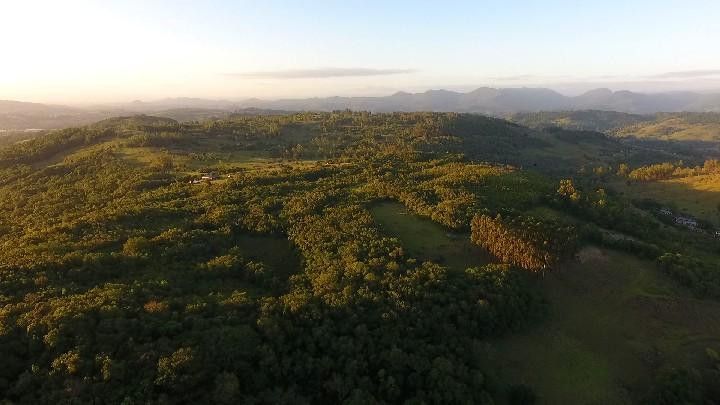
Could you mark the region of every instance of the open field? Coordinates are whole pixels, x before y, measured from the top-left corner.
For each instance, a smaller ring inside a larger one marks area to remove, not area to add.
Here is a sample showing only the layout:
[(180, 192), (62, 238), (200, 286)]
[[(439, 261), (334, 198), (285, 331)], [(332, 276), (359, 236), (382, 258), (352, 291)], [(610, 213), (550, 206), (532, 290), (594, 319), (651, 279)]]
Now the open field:
[(442, 226), (427, 219), (421, 218), (408, 212), (406, 208), (400, 203), (394, 202), (382, 202), (372, 206), (370, 210), (383, 231), (389, 235), (398, 238), (406, 249), (410, 256), (424, 260), (432, 260), (456, 270), (463, 270), (469, 267), (479, 266), (489, 263), (492, 259), (484, 250), (471, 243), (470, 239), (468, 234), (459, 234), (451, 233)]
[(717, 302), (697, 300), (657, 271), (651, 263), (617, 252), (588, 247), (581, 251), (579, 260), (568, 264), (560, 271), (537, 280), (536, 284), (548, 301), (550, 308), (548, 319), (522, 333), (493, 342), (492, 363), (500, 368), (505, 379), (530, 385), (545, 404), (633, 403), (648, 389), (653, 371), (668, 365), (691, 365), (703, 356), (706, 347), (720, 348), (720, 306)]
[(631, 198), (639, 199), (646, 198), (652, 199), (669, 206), (677, 211), (686, 213), (711, 222), (720, 226), (720, 175), (701, 175), (688, 177), (650, 182), (631, 183), (619, 182), (612, 183), (611, 187)]
[(73, 160), (105, 148), (110, 148), (124, 160), (134, 166), (150, 168), (164, 158), (171, 158), (175, 173), (196, 176), (203, 172), (214, 171), (225, 173), (247, 170), (261, 170), (276, 169), (284, 167), (303, 167), (315, 165), (318, 161), (310, 159), (299, 159), (291, 160), (271, 156), (266, 150), (247, 150), (236, 147), (220, 148), (213, 150), (201, 149), (197, 151), (178, 150), (155, 147), (131, 147), (124, 145), (121, 140), (113, 140), (101, 143), (52, 157), (36, 164), (38, 168), (56, 164), (66, 159)]
[(697, 122), (679, 117), (670, 117), (666, 119), (658, 119), (658, 121), (641, 123), (621, 129), (617, 131), (619, 136), (635, 136), (641, 138), (652, 138), (664, 140), (686, 141), (688, 140), (717, 141), (720, 137), (720, 124), (714, 120), (706, 122)]
[(554, 221), (572, 224), (580, 221), (571, 215), (565, 212), (560, 211), (556, 209), (545, 206), (537, 206), (525, 212), (526, 214), (534, 217), (546, 219)]
[[(579, 254), (579, 259), (566, 264), (557, 272), (548, 274), (544, 279), (533, 278), (532, 282), (548, 302), (549, 313), (546, 319), (522, 332), (493, 341), (488, 350), (489, 363), (501, 371), (501, 378), (506, 381), (530, 386), (545, 404), (568, 403), (577, 404), (634, 403), (650, 388), (653, 373), (664, 366), (692, 366), (703, 357), (706, 347), (720, 348), (720, 303), (697, 299), (657, 270), (654, 264), (623, 253), (587, 246)], [(401, 203), (383, 202), (372, 206), (370, 210), (383, 230), (390, 235), (398, 237), (411, 256), (437, 260), (455, 269), (481, 265), (492, 260), (485, 252), (470, 243), (466, 235), (452, 236), (440, 225), (409, 213)], [(554, 210), (539, 207), (530, 213), (538, 216), (567, 220), (573, 220)]]

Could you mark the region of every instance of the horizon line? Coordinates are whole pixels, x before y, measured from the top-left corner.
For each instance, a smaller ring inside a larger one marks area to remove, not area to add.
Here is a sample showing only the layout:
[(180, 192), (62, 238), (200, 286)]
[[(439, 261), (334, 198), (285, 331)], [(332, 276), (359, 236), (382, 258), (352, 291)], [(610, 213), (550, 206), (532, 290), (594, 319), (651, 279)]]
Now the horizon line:
[(613, 86), (600, 86), (577, 92), (562, 91), (557, 88), (565, 86), (518, 85), (503, 86), (481, 85), (477, 86), (463, 85), (452, 85), (448, 86), (433, 86), (425, 87), (421, 90), (412, 91), (404, 90), (388, 90), (387, 92), (369, 95), (343, 94), (288, 97), (259, 97), (255, 96), (235, 97), (217, 97), (213, 95), (148, 97), (129, 97), (121, 100), (80, 102), (68, 101), (43, 101), (39, 99), (22, 99), (0, 98), (0, 102), (14, 102), (40, 104), (48, 106), (89, 107), (93, 106), (100, 107), (107, 107), (137, 103), (155, 103), (172, 100), (200, 100), (204, 101), (238, 103), (254, 100), (267, 102), (291, 100), (304, 100), (338, 98), (387, 98), (401, 93), (412, 95), (417, 95), (435, 91), (442, 91), (459, 94), (468, 94), (481, 89), (505, 90), (510, 89), (548, 90), (569, 98), (577, 97), (598, 90), (608, 90), (614, 93), (623, 92), (652, 95), (667, 94), (690, 93), (702, 95), (720, 94), (720, 87), (700, 90), (694, 89), (679, 89), (651, 91), (641, 91)]

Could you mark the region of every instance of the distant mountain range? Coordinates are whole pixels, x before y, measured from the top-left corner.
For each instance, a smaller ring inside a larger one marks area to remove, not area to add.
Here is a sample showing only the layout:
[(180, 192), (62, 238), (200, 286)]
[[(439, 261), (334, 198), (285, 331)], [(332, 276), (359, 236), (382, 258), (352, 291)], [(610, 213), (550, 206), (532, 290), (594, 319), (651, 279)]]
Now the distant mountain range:
[(590, 110), (613, 111), (637, 114), (652, 114), (658, 112), (720, 112), (720, 94), (706, 94), (690, 92), (676, 92), (647, 94), (628, 91), (612, 91), (608, 89), (595, 89), (578, 96), (566, 96), (547, 88), (495, 88), (483, 87), (467, 93), (444, 90), (431, 90), (420, 93), (399, 92), (389, 96), (379, 97), (338, 97), (270, 100), (250, 99), (236, 101), (193, 98), (171, 98), (148, 102), (136, 101), (129, 103), (100, 105), (92, 108), (79, 108), (12, 101), (0, 101), (0, 129), (51, 128), (88, 123), (108, 117), (133, 113), (141, 113), (165, 116), (180, 120), (203, 119), (235, 112), (252, 111), (268, 113), (272, 110), (295, 111), (325, 111), (349, 109), (377, 112), (410, 111), (463, 112), (479, 113), (497, 116), (525, 112)]
[(163, 110), (193, 108), (224, 110), (230, 111), (238, 109), (253, 108), (268, 110), (303, 111), (326, 111), (347, 109), (380, 112), (407, 111), (468, 112), (496, 115), (521, 112), (576, 110), (601, 110), (640, 114), (687, 111), (702, 112), (720, 112), (720, 94), (705, 94), (689, 92), (679, 92), (644, 94), (627, 91), (612, 91), (608, 89), (595, 89), (578, 96), (566, 96), (548, 88), (495, 88), (483, 87), (467, 93), (463, 93), (445, 90), (430, 90), (420, 93), (398, 92), (390, 96), (374, 97), (337, 97), (271, 100), (251, 99), (237, 101), (200, 99), (196, 98), (172, 98), (149, 102), (136, 101), (132, 103), (120, 104), (113, 106), (128, 111), (140, 111), (155, 112)]
[(277, 100), (271, 101), (247, 100), (238, 104), (244, 107), (290, 110), (319, 110), (323, 111), (340, 109), (365, 110), (376, 112), (413, 111), (469, 112), (496, 115), (520, 112), (572, 110), (602, 110), (641, 114), (649, 114), (659, 112), (698, 111), (720, 111), (720, 94), (704, 94), (688, 92), (645, 94), (626, 91), (612, 91), (608, 89), (596, 89), (575, 97), (566, 96), (547, 88), (511, 88), (499, 89), (483, 87), (467, 93), (462, 93), (444, 90), (431, 90), (421, 93), (410, 93), (400, 92), (384, 97), (339, 97)]

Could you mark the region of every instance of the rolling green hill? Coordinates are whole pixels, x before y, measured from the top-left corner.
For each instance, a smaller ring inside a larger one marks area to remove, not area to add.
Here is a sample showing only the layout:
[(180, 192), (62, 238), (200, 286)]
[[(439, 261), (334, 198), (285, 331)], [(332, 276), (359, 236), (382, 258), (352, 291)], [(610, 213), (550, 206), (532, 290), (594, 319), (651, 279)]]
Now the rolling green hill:
[(711, 141), (715, 142), (720, 141), (720, 114), (716, 113), (679, 113), (675, 114), (657, 114), (654, 120), (633, 125), (624, 125), (617, 128), (616, 134), (619, 136), (634, 136), (640, 138), (647, 138), (663, 140), (686, 141)]
[(695, 141), (716, 142), (720, 140), (720, 113), (693, 113), (689, 112), (671, 113), (659, 113), (648, 115), (640, 115), (623, 113), (611, 111), (580, 110), (578, 111), (554, 112), (518, 113), (507, 116), (511, 121), (534, 128), (541, 128), (556, 127), (573, 130), (596, 131), (619, 137), (632, 137), (648, 140), (677, 141)]
[(652, 208), (634, 203), (609, 188), (617, 178), (603, 170), (580, 175), (580, 168), (664, 160), (668, 152), (641, 149), (593, 131), (532, 129), (495, 118), (455, 113), (372, 113), (344, 111), (285, 115), (231, 115), (221, 119), (182, 123), (168, 118), (137, 116), (108, 119), (87, 127), (63, 129), (0, 148), (0, 359), (0, 397), (14, 403), (100, 402), (105, 403), (599, 403), (718, 400), (715, 350), (720, 350), (718, 240), (711, 235), (666, 223)]
[(652, 116), (632, 114), (613, 111), (587, 110), (580, 110), (576, 111), (544, 111), (532, 113), (516, 113), (508, 116), (509, 120), (529, 127), (536, 128), (558, 127), (573, 130), (577, 130), (603, 132), (610, 132), (616, 129), (647, 122), (652, 121)]

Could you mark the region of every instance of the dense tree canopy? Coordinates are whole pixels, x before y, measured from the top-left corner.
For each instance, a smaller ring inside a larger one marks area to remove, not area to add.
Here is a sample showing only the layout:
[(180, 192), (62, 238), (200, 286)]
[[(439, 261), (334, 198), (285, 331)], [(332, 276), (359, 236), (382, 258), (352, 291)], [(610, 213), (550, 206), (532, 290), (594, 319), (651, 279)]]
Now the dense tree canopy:
[(562, 260), (572, 256), (576, 249), (576, 233), (572, 228), (558, 224), (548, 223), (532, 217), (519, 217), (508, 220), (499, 215), (494, 218), (486, 215), (476, 215), (472, 221), (472, 241), (487, 249), (495, 256), (503, 261), (531, 271), (546, 271)]
[[(141, 117), (111, 119), (86, 128), (61, 130), (0, 150), (0, 356), (0, 397), (19, 403), (99, 402), (104, 403), (491, 403), (499, 398), (536, 398), (530, 389), (516, 381), (502, 381), (487, 360), (493, 340), (521, 328), (545, 313), (543, 301), (530, 286), (528, 271), (544, 270), (571, 259), (579, 244), (601, 240), (606, 228), (639, 236), (652, 228), (654, 249), (673, 252), (685, 245), (651, 218), (638, 218), (629, 203), (599, 188), (588, 192), (568, 179), (562, 182), (512, 166), (517, 148), (544, 148), (550, 142), (528, 129), (499, 120), (466, 114), (406, 113), (376, 114), (343, 111), (272, 116), (233, 115), (226, 119), (180, 124), (172, 120)], [(448, 234), (469, 238), (495, 255), (495, 264), (458, 269), (410, 255), (402, 242), (381, 230), (369, 209), (375, 203), (388, 200), (400, 202), (412, 213), (442, 225)], [(539, 207), (566, 211), (572, 219), (556, 220), (527, 213)], [(688, 274), (684, 258), (660, 259), (670, 273)], [(714, 294), (718, 280), (706, 277), (703, 293)], [(212, 171), (212, 181), (193, 181)]]

